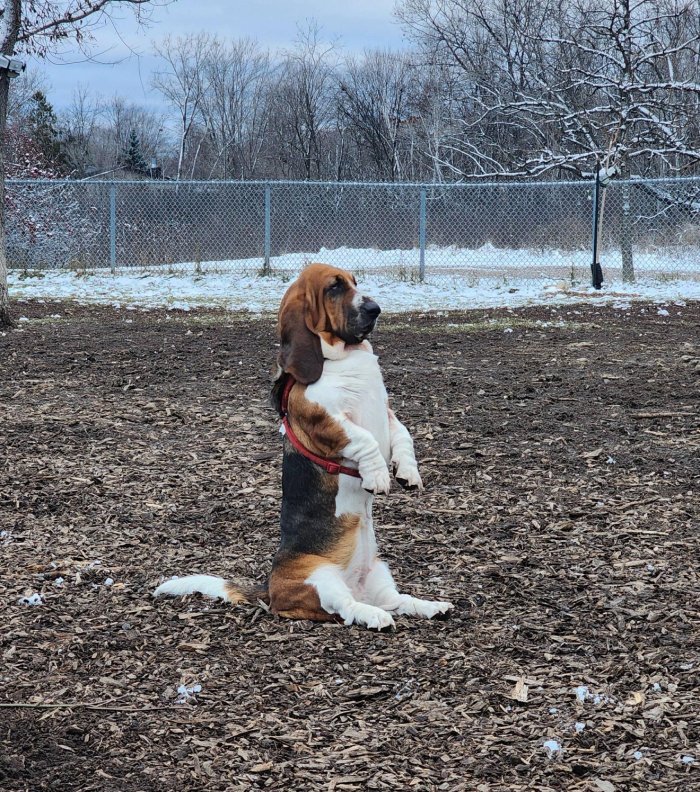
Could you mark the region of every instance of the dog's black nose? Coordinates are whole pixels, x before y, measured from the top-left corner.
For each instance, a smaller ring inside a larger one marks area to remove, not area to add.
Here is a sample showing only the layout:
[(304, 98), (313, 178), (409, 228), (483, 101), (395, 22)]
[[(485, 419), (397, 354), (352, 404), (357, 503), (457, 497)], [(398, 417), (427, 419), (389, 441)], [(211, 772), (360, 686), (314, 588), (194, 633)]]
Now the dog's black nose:
[(379, 305), (375, 302), (371, 300), (365, 300), (362, 304), (362, 308), (363, 312), (367, 314), (371, 319), (376, 319), (381, 312)]

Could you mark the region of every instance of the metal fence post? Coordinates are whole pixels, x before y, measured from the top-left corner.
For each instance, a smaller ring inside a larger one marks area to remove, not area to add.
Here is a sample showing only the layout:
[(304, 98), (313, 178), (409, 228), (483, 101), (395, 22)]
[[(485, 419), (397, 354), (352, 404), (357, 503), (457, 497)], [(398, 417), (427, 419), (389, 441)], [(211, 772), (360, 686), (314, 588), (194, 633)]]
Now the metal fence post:
[(603, 280), (602, 269), (599, 260), (599, 206), (600, 184), (600, 165), (596, 162), (595, 166), (596, 168), (593, 198), (592, 239), (592, 262), (591, 266), (592, 280), (592, 286), (597, 290), (601, 289)]
[(265, 186), (264, 209), (264, 256), (263, 275), (271, 275), (270, 259), (271, 245), (271, 190), (269, 184)]
[(420, 252), (419, 267), (419, 278), (422, 283), (425, 277), (425, 258), (426, 236), (426, 206), (427, 202), (426, 189), (421, 187), (420, 194), (420, 205), (419, 228), (419, 248)]
[(110, 187), (110, 268), (112, 273), (115, 273), (116, 269), (116, 185), (113, 183)]

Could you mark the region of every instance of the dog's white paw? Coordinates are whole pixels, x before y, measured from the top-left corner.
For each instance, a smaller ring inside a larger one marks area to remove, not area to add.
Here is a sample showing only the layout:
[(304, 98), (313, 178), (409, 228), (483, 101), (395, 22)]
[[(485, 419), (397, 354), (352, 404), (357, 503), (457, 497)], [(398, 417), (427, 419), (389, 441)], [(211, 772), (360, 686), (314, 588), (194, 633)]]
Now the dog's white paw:
[(401, 595), (401, 601), (397, 608), (391, 610), (398, 615), (412, 615), (430, 619), (440, 614), (444, 614), (453, 609), (455, 605), (446, 601), (429, 601), (416, 598), (406, 595)]
[(394, 626), (394, 621), (390, 613), (380, 608), (363, 603), (358, 602), (353, 604), (343, 616), (345, 625), (356, 624), (364, 626), (370, 629), (375, 629), (379, 630)]
[(423, 484), (415, 460), (398, 460), (396, 463), (396, 469), (395, 476), (400, 485), (409, 489), (423, 489)]
[(389, 493), (391, 484), (391, 477), (387, 466), (385, 466), (368, 471), (360, 468), (360, 472), (362, 480), (362, 487), (366, 490), (374, 494)]

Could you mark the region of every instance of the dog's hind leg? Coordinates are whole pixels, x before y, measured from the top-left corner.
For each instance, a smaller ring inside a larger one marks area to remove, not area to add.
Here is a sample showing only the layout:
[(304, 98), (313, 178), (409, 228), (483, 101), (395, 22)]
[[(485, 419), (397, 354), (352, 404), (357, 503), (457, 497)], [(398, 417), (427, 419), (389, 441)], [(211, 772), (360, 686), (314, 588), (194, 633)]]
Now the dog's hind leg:
[(343, 579), (340, 569), (336, 564), (322, 564), (311, 573), (305, 582), (316, 590), (323, 610), (332, 614), (338, 614), (346, 625), (355, 624), (362, 625), (372, 629), (381, 629), (393, 626), (394, 622), (392, 616), (385, 610), (377, 606), (357, 601)]
[(432, 618), (437, 615), (446, 613), (454, 607), (451, 602), (422, 600), (399, 592), (386, 562), (375, 560), (365, 580), (365, 593), (367, 601), (376, 607), (386, 610), (398, 615), (414, 615), (426, 618)]

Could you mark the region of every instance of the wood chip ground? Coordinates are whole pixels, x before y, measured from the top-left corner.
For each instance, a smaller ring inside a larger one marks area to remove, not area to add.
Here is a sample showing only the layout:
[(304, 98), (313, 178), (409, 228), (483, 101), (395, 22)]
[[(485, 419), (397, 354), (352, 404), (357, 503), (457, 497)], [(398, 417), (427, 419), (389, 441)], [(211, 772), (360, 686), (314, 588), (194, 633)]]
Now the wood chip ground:
[[(386, 317), (374, 338), (396, 411), (413, 432), (427, 490), (419, 495), (396, 490), (376, 500), (379, 545), (405, 591), (450, 599), (457, 606), (450, 620), (429, 622), (400, 617), (394, 633), (275, 619), (261, 606), (231, 607), (198, 597), (156, 602), (149, 595), (163, 576), (202, 571), (253, 581), (264, 581), (276, 545), (280, 487), (280, 438), (267, 395), (274, 357), (274, 320), (212, 313), (142, 312), (65, 305), (19, 304), (20, 331), (0, 336), (0, 781), (1, 790), (125, 790), (439, 790), (475, 792), (577, 790), (641, 792), (700, 789), (699, 603), (700, 463), (700, 304), (668, 305), (665, 317), (652, 305), (555, 307)], [(39, 593), (42, 605), (18, 604)]]

